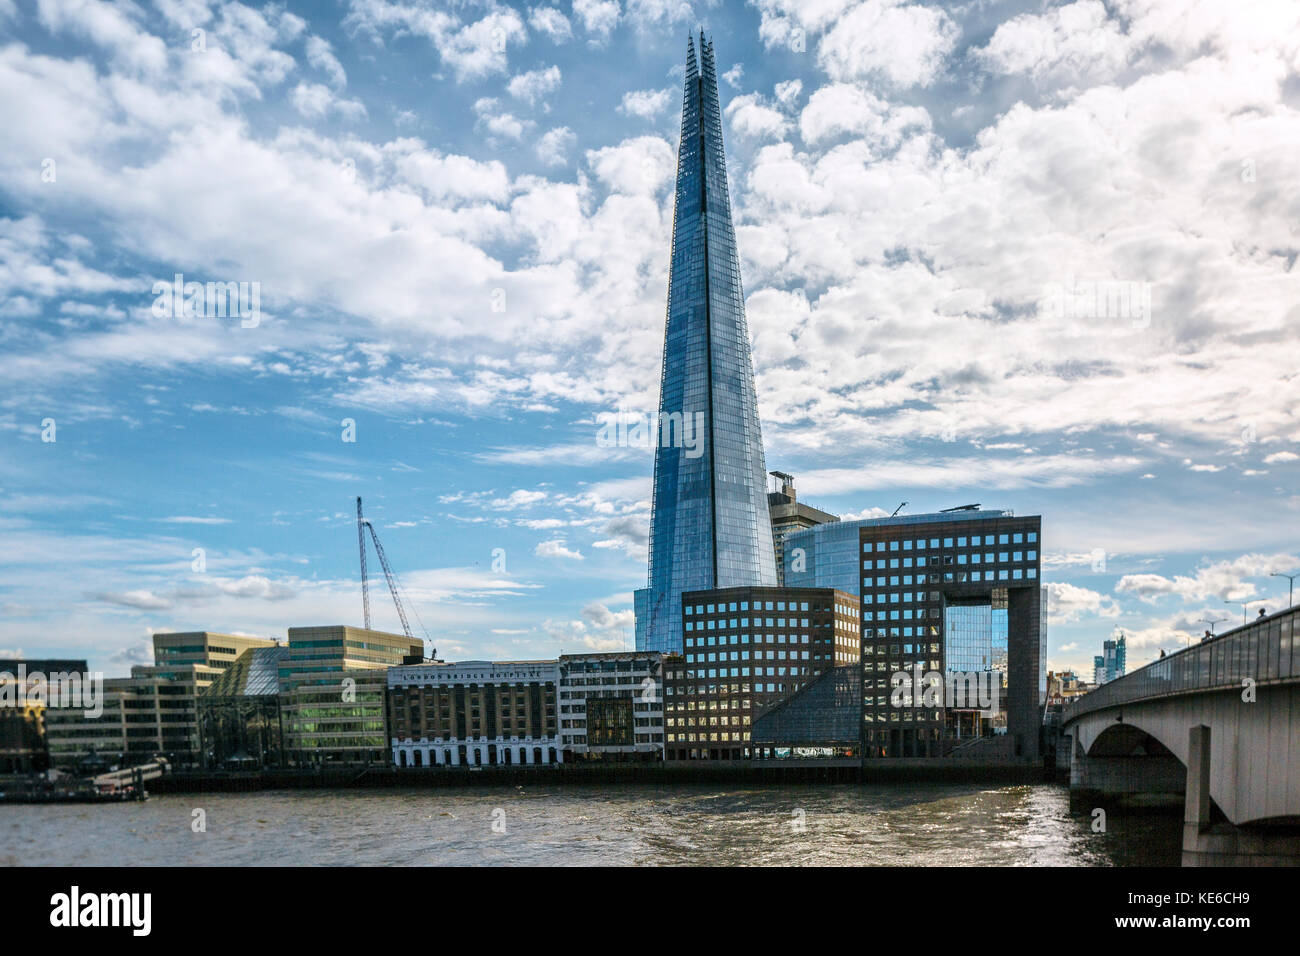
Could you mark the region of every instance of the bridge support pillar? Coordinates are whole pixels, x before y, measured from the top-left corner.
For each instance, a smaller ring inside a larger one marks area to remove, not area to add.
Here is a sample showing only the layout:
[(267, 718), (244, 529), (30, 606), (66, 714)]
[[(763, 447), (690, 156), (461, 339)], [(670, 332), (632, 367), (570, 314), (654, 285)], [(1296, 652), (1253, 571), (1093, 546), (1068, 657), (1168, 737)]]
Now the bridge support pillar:
[(1203, 724), (1189, 728), (1189, 738), (1182, 861), (1184, 867), (1215, 866), (1283, 865), (1292, 866), (1300, 864), (1300, 835), (1294, 832), (1238, 827), (1227, 822), (1211, 823), (1210, 771), (1211, 763), (1211, 728)]

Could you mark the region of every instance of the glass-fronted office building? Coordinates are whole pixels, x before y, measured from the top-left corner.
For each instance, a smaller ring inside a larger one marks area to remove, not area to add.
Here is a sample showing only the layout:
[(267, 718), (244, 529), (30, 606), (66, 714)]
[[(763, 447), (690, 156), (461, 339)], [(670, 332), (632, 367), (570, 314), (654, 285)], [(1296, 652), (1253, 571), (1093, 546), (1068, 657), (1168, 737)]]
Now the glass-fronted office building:
[(738, 586), (777, 586), (777, 577), (766, 489), (766, 474), (737, 252), (729, 202), (713, 45), (700, 36), (698, 61), (693, 41), (688, 48), (678, 169), (651, 523), (648, 586), (635, 594), (637, 649), (677, 654), (682, 651), (681, 595), (686, 591)]
[[(860, 533), (863, 664), (863, 757), (946, 756), (959, 749), (968, 756), (1036, 759), (1039, 749), (1042, 644), (1040, 583), (1041, 517), (1016, 517), (1009, 512), (967, 510), (912, 517), (923, 520), (863, 522)], [(900, 674), (909, 676), (914, 693), (898, 693)], [(927, 698), (923, 691), (932, 685), (937, 693)]]

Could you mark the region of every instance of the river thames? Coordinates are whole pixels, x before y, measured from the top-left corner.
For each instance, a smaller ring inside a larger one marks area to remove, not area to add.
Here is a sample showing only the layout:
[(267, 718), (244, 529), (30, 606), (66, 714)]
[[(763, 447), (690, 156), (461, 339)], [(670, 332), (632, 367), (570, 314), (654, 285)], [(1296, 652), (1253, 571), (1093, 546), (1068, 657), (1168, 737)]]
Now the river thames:
[(0, 809), (0, 865), (120, 866), (125, 865), (743, 865), (1178, 866), (1181, 826), (1177, 816), (1109, 814), (1105, 832), (1094, 832), (1091, 814), (1070, 811), (1068, 789), (1056, 784), (997, 787), (978, 785), (795, 785), (749, 788), (697, 784), (680, 786), (532, 786), (460, 789), (299, 791), (156, 796), (140, 804), (11, 806)]

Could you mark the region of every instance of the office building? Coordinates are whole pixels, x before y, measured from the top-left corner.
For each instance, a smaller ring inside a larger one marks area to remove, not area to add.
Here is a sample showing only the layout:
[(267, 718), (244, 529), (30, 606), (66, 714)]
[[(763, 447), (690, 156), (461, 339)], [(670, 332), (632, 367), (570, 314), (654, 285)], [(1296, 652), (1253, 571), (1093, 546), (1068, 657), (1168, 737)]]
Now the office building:
[(55, 659), (0, 659), (0, 774), (38, 772), (50, 767), (45, 728), (46, 709), (59, 706), (58, 696), (72, 674), (84, 679), (89, 675), (85, 660)]
[(608, 762), (650, 761), (662, 759), (664, 744), (664, 684), (663, 655), (653, 652), (615, 652), (563, 655), (559, 659), (559, 731), (563, 762), (603, 761)]
[(839, 521), (839, 517), (817, 509), (797, 500), (793, 476), (783, 472), (774, 471), (770, 473), (778, 482), (778, 488), (768, 493), (769, 510), (773, 534), (775, 559), (779, 586), (785, 586), (784, 541), (789, 534), (821, 524)]
[(1040, 517), (965, 508), (942, 513), (858, 522), (860, 539), (863, 678), (863, 757), (946, 756), (961, 747), (963, 756), (1035, 760), (1039, 749), (1040, 700), (1045, 696), (1040, 595)]
[(561, 677), (559, 661), (528, 661), (433, 663), (389, 668), (387, 675), (391, 762), (399, 767), (474, 766), (554, 764), (562, 761), (556, 700)]
[(796, 692), (826, 670), (839, 665), (858, 666), (860, 650), (859, 603), (854, 595), (833, 589), (748, 587), (685, 592), (682, 597), (683, 654), (666, 662), (665, 727), (665, 760), (733, 760), (751, 757), (750, 730), (752, 716)]
[(1113, 639), (1107, 639), (1103, 641), (1103, 654), (1094, 657), (1094, 682), (1099, 685), (1107, 683), (1125, 675), (1126, 671), (1126, 636), (1121, 632), (1118, 637)]
[(129, 677), (103, 680), (101, 712), (95, 717), (81, 708), (62, 708), (46, 712), (47, 741), (52, 765), (60, 769), (93, 771), (148, 762), (161, 755), (175, 767), (191, 767), (198, 763), (197, 694), (223, 672), (219, 668), (201, 664), (162, 666), (133, 665)]
[(288, 648), (281, 645), (248, 648), (198, 695), (198, 734), (202, 766), (206, 769), (251, 770), (287, 766), (279, 692), (279, 668), (288, 656)]
[(51, 762), (60, 769), (134, 765), (163, 756), (175, 767), (188, 767), (200, 764), (197, 697), (247, 649), (275, 647), (273, 639), (198, 631), (194, 632), (160, 632), (152, 636), (155, 664), (132, 666), (129, 677), (104, 679), (102, 712), (92, 717), (81, 708), (67, 708), (47, 714), (47, 738)]
[(341, 625), (290, 628), (288, 654), (279, 663), (280, 702), (285, 751), (292, 764), (303, 766), (388, 763), (390, 750), (386, 721), (387, 669), (411, 661), (423, 661), (424, 642), (396, 634)]
[(681, 652), (681, 595), (687, 591), (744, 586), (776, 587), (777, 579), (770, 515), (765, 495), (766, 475), (740, 273), (729, 201), (713, 45), (700, 36), (698, 61), (693, 41), (688, 46), (676, 189), (667, 314), (656, 447), (647, 587), (635, 592), (636, 650), (674, 653)]
[(162, 632), (152, 635), (155, 666), (162, 668), (191, 664), (199, 664), (222, 671), (231, 665), (246, 651), (253, 648), (276, 647), (276, 641), (264, 638), (224, 634), (215, 632), (199, 631), (195, 632)]

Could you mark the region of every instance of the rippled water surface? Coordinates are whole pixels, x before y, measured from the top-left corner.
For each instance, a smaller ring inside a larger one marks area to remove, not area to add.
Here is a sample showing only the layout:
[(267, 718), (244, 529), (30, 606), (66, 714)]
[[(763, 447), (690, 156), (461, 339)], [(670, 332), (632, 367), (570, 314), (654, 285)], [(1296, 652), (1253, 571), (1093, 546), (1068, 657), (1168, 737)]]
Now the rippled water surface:
[[(1127, 818), (1112, 811), (1105, 833), (1093, 833), (1089, 814), (1069, 812), (1068, 790), (1055, 784), (1024, 786), (843, 784), (745, 788), (718, 786), (539, 786), (434, 790), (274, 791), (246, 794), (166, 795), (130, 805), (14, 806), (0, 808), (0, 864), (107, 865), (350, 865), (357, 864), (446, 865), (1178, 865), (1180, 821), (1167, 816)], [(206, 812), (207, 832), (191, 831), (194, 809)]]

